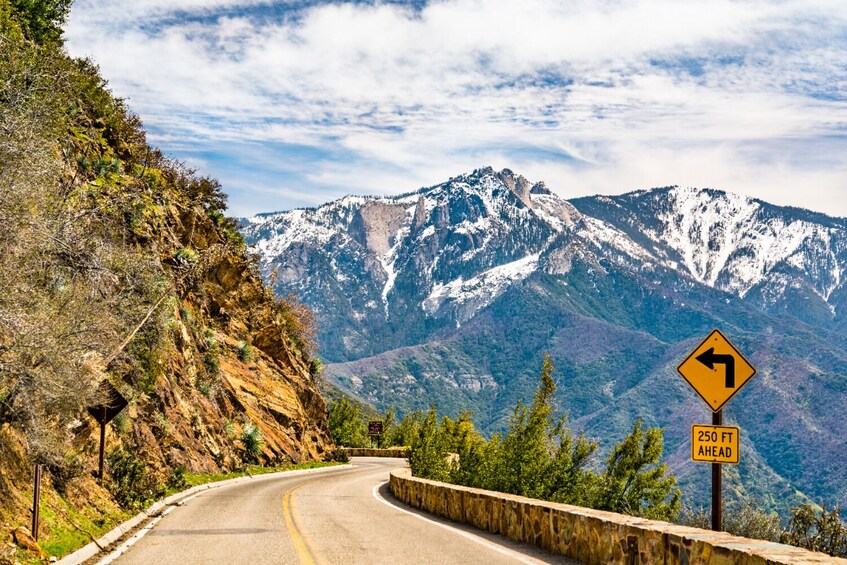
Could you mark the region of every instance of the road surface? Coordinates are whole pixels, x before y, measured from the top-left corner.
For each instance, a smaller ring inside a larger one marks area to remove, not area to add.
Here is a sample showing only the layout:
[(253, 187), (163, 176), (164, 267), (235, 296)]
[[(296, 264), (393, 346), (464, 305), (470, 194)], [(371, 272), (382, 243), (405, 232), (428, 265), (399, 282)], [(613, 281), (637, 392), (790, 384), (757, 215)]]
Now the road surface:
[(354, 458), (352, 467), (290, 477), (256, 477), (250, 481), (205, 491), (169, 513), (114, 562), (125, 565), (192, 564), (373, 564), (447, 564), (480, 563), (491, 565), (506, 563), (565, 563), (564, 558), (417, 511), (393, 499), (388, 490), (389, 471), (406, 465), (403, 459)]

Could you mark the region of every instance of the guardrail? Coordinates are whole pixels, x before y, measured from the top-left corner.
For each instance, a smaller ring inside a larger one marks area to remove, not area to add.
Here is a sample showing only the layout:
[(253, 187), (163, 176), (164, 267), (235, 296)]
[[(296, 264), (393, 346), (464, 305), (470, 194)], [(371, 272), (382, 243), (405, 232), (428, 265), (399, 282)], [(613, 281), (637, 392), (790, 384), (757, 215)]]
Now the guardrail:
[(412, 477), (408, 468), (390, 472), (390, 490), (396, 498), (416, 508), (462, 523), (586, 563), (595, 564), (617, 563), (640, 564), (724, 564), (757, 565), (838, 563), (847, 564), (845, 560), (787, 545), (738, 537), (728, 534), (607, 512), (449, 484)]

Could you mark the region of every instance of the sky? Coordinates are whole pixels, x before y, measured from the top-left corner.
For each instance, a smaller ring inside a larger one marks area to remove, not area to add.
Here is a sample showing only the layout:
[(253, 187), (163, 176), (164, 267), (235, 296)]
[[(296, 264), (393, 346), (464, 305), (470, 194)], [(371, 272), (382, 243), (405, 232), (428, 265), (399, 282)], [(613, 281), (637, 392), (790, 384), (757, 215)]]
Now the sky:
[(68, 52), (97, 61), (113, 93), (142, 118), (153, 144), (204, 174), (218, 178), (229, 196), (230, 214), (238, 216), (317, 205), (348, 194), (392, 195), (432, 185), (483, 166), (509, 168), (567, 198), (672, 185), (718, 188), (775, 202), (847, 217), (847, 3), (842, 0), (727, 1), (593, 0), (466, 0), (373, 2), (302, 0), (75, 0), (65, 34)]

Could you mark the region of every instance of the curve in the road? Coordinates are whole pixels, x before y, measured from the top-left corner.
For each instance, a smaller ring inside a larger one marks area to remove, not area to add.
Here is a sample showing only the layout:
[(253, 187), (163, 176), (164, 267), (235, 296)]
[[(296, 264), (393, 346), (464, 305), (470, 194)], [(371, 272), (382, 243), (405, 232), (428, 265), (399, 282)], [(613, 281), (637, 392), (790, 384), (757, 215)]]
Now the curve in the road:
[(543, 563), (566, 562), (563, 558), (503, 538), (439, 519), (401, 504), (388, 494), (386, 485), (390, 470), (406, 465), (403, 459), (354, 458), (352, 466), (318, 474), (268, 478), (257, 477), (251, 481), (204, 492), (164, 517), (142, 538), (117, 559), (118, 563), (132, 565), (213, 563), (282, 564), (301, 564), (462, 563)]

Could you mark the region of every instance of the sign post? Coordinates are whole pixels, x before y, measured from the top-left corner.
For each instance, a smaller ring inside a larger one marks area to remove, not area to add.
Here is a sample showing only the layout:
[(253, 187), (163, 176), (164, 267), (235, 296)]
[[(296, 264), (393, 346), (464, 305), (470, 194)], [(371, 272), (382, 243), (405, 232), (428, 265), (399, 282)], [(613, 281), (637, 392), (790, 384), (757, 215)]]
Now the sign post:
[(381, 436), (383, 432), (383, 422), (378, 420), (368, 421), (368, 435), (372, 437), (376, 436), (378, 445)]
[(32, 520), (32, 526), (31, 530), (33, 538), (37, 543), (38, 537), (40, 510), (40, 499), (42, 475), (42, 464), (36, 464), (34, 472), (34, 490), (33, 497)]
[(100, 431), (99, 460), (98, 473), (98, 480), (102, 485), (104, 476), (104, 464), (106, 424), (121, 412), (129, 403), (112, 384), (105, 380), (100, 383), (101, 394), (104, 399), (102, 403), (87, 408), (88, 413), (100, 424)]
[(722, 463), (737, 464), (739, 454), (739, 428), (723, 426), (723, 406), (756, 374), (756, 370), (729, 340), (716, 328), (686, 358), (676, 369), (712, 411), (712, 426), (696, 425), (692, 427), (692, 459), (696, 461), (711, 462), (712, 488), (712, 529), (719, 532), (722, 528)]

